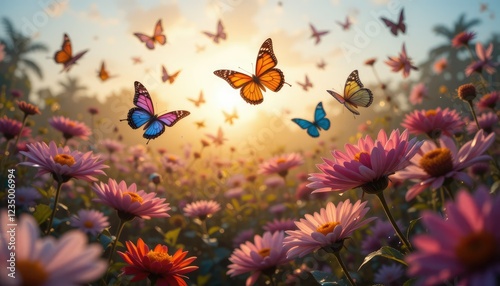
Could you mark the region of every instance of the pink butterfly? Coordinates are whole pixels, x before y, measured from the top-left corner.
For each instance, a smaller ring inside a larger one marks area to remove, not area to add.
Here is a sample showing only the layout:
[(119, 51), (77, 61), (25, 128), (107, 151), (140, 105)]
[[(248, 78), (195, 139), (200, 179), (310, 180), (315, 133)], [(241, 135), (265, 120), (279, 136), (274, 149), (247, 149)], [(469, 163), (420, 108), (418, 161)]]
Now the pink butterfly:
[(349, 30), (350, 26), (351, 26), (352, 22), (351, 23), (348, 16), (346, 16), (346, 19), (344, 23), (339, 21), (336, 21), (336, 23), (338, 23), (343, 29), (345, 31)]
[(156, 42), (162, 45), (166, 44), (166, 37), (163, 33), (163, 27), (162, 29), (161, 19), (157, 21), (155, 28), (154, 33), (151, 37), (141, 33), (134, 33), (134, 35), (138, 37), (141, 42), (145, 43), (147, 48), (150, 49), (154, 49), (154, 43)]
[(214, 43), (218, 44), (219, 42), (219, 40), (225, 40), (227, 35), (224, 30), (221, 20), (219, 20), (217, 26), (217, 30), (216, 34), (213, 34), (209, 32), (204, 31), (203, 33), (209, 37), (213, 39)]
[(404, 9), (402, 8), (400, 12), (399, 19), (397, 24), (383, 17), (381, 17), (381, 19), (385, 24), (386, 26), (390, 28), (391, 33), (396, 36), (398, 35), (398, 30), (399, 30), (404, 34), (406, 30), (406, 26), (404, 22)]
[(313, 85), (309, 80), (308, 76), (306, 74), (305, 77), (305, 83), (301, 83), (297, 81), (297, 85), (298, 84), (305, 90), (303, 91), (308, 91), (308, 89), (313, 87)]
[(165, 82), (168, 80), (171, 85), (173, 83), (180, 72), (182, 70), (179, 70), (172, 74), (168, 74), (166, 69), (165, 66), (162, 65), (162, 81)]
[(207, 134), (205, 135), (208, 137), (211, 139), (212, 139), (212, 143), (217, 146), (219, 146), (223, 145), (224, 141), (229, 140), (226, 138), (224, 138), (224, 135), (221, 127), (219, 127), (218, 130), (217, 135)]
[(318, 63), (316, 64), (319, 69), (324, 69), (326, 65), (326, 63), (323, 59)]
[(329, 33), (330, 32), (326, 30), (324, 31), (317, 31), (315, 27), (311, 24), (309, 24), (312, 31), (312, 33), (311, 38), (315, 38), (315, 43), (316, 45), (320, 42), (321, 38), (321, 36), (325, 35)]

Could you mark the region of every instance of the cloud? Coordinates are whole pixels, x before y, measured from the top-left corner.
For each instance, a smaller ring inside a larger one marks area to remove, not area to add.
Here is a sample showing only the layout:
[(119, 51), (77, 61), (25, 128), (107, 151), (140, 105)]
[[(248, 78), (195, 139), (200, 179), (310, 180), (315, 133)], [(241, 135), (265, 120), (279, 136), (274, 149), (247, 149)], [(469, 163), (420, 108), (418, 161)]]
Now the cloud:
[(98, 24), (102, 26), (117, 25), (120, 21), (116, 18), (104, 17), (101, 13), (97, 4), (93, 2), (90, 6), (88, 11), (85, 11), (79, 12), (79, 16), (85, 19)]

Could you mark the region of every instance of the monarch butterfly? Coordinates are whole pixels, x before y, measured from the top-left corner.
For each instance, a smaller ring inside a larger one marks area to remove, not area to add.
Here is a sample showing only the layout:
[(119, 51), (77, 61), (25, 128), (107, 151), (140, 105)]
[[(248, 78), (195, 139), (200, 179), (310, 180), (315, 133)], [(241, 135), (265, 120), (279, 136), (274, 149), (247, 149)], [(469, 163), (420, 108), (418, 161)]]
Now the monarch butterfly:
[(172, 74), (168, 74), (167, 70), (166, 70), (165, 66), (162, 65), (162, 81), (165, 82), (168, 80), (171, 85), (173, 83), (180, 72), (180, 70), (179, 70)]
[(107, 71), (105, 67), (105, 63), (103, 60), (101, 67), (101, 68), (98, 72), (98, 77), (103, 81), (105, 81), (116, 76), (110, 76), (108, 71)]
[(205, 128), (205, 121), (203, 120), (199, 121), (196, 121), (194, 122), (196, 125), (198, 129), (203, 128)]
[(315, 45), (319, 44), (319, 43), (321, 40), (321, 36), (323, 36), (329, 33), (329, 31), (327, 30), (321, 31), (317, 31), (315, 27), (311, 24), (309, 24), (312, 32), (311, 38), (315, 38)]
[(319, 102), (316, 107), (314, 115), (314, 121), (312, 122), (304, 119), (296, 118), (290, 119), (297, 124), (303, 129), (307, 129), (307, 133), (312, 137), (319, 137), (319, 131), (322, 129), (327, 131), (330, 127), (330, 119), (326, 118), (326, 114), (323, 108), (322, 102)]
[(404, 34), (406, 30), (406, 26), (404, 22), (404, 9), (402, 8), (399, 16), (398, 23), (395, 23), (383, 17), (381, 17), (381, 19), (385, 24), (386, 26), (390, 28), (391, 33), (395, 36), (399, 35), (398, 34), (398, 30), (399, 30)]
[(72, 47), (70, 39), (68, 35), (64, 33), (63, 43), (61, 49), (55, 53), (54, 58), (55, 62), (59, 64), (63, 64), (63, 69), (61, 72), (65, 71), (65, 72), (69, 71), (72, 66), (89, 50), (85, 50), (79, 53), (74, 56), (72, 54)]
[(203, 33), (209, 37), (214, 41), (214, 43), (218, 44), (220, 39), (223, 40), (225, 40), (227, 36), (224, 30), (221, 20), (219, 20), (217, 26), (217, 30), (216, 34), (213, 34), (209, 32), (204, 31)]
[(257, 56), (255, 74), (251, 76), (231, 70), (218, 70), (214, 71), (214, 74), (228, 82), (235, 89), (241, 88), (240, 94), (247, 103), (255, 105), (263, 102), (263, 96), (261, 90), (265, 91), (266, 87), (275, 92), (279, 91), (285, 82), (283, 73), (280, 69), (276, 68), (277, 62), (277, 58), (273, 52), (272, 41), (269, 37), (260, 48)]
[(162, 45), (166, 44), (166, 37), (163, 33), (163, 29), (162, 27), (161, 20), (162, 19), (158, 20), (155, 26), (154, 33), (151, 37), (141, 33), (134, 33), (135, 36), (138, 37), (141, 42), (145, 43), (147, 48), (150, 49), (154, 49), (154, 43), (156, 42)]
[(202, 92), (201, 90), (198, 98), (199, 99), (196, 99), (188, 98), (189, 101), (193, 102), (193, 104), (197, 107), (198, 107), (202, 104), (206, 102), (204, 98), (203, 90)]
[(169, 112), (159, 115), (155, 114), (152, 100), (148, 91), (140, 82), (136, 81), (134, 82), (135, 92), (133, 102), (136, 107), (131, 108), (129, 111), (126, 119), (121, 119), (120, 121), (127, 120), (130, 127), (136, 129), (144, 125), (144, 131), (143, 137), (147, 139), (147, 145), (151, 139), (154, 139), (161, 135), (165, 130), (165, 126), (171, 127), (181, 119), (189, 115), (190, 111), (178, 110)]
[(301, 83), (297, 81), (297, 85), (298, 84), (302, 87), (304, 91), (308, 91), (308, 89), (313, 87), (313, 85), (309, 80), (308, 76), (306, 74), (305, 77), (305, 83)]
[(373, 101), (373, 96), (372, 92), (368, 88), (364, 88), (359, 78), (358, 71), (354, 70), (349, 76), (346, 81), (344, 89), (344, 94), (343, 96), (334, 91), (328, 90), (326, 91), (329, 93), (342, 104), (350, 111), (354, 114), (359, 115), (361, 114), (357, 110), (357, 106), (367, 107), (371, 105)]

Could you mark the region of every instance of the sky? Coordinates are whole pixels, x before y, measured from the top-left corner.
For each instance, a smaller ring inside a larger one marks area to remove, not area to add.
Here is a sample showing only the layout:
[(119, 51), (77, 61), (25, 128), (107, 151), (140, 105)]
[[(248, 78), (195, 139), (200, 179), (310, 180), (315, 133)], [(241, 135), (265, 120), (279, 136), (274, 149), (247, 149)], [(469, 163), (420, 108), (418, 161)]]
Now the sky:
[[(326, 93), (327, 88), (342, 92), (346, 77), (356, 68), (364, 85), (376, 82), (373, 73), (364, 63), (367, 58), (378, 58), (376, 68), (383, 81), (399, 82), (404, 80), (400, 73), (394, 73), (382, 62), (389, 56), (397, 56), (404, 42), (408, 53), (416, 65), (424, 61), (430, 48), (444, 43), (445, 39), (435, 35), (431, 29), (439, 23), (451, 28), (460, 15), (465, 13), (467, 20), (478, 18), (483, 21), (476, 29), (478, 41), (486, 40), (500, 24), (500, 6), (498, 1), (410, 0), (389, 1), (383, 0), (350, 1), (330, 0), (317, 1), (307, 0), (259, 0), (255, 1), (233, 0), (142, 1), (136, 0), (94, 1), (40, 0), (27, 5), (24, 1), (3, 1), (0, 16), (9, 18), (23, 33), (48, 46), (50, 52), (34, 54), (30, 57), (42, 67), (44, 79), (32, 78), (34, 90), (49, 87), (57, 91), (57, 82), (65, 79), (66, 74), (61, 72), (62, 66), (53, 61), (54, 53), (61, 48), (64, 32), (71, 38), (74, 54), (84, 50), (89, 50), (67, 74), (79, 78), (88, 88), (86, 94), (103, 100), (107, 95), (125, 89), (130, 91), (130, 98), (123, 99), (132, 106), (133, 82), (138, 81), (144, 84), (152, 96), (157, 112), (182, 109), (191, 111), (190, 121), (206, 120), (209, 125), (206, 130), (214, 133), (220, 125), (230, 131), (244, 130), (244, 124), (251, 124), (262, 109), (280, 115), (285, 111), (293, 116), (312, 120), (314, 108), (318, 102), (322, 101), (335, 129), (339, 122), (350, 121), (357, 125), (350, 113)], [(265, 91), (263, 104), (252, 106), (243, 101), (238, 92), (212, 73), (219, 69), (228, 69), (253, 74), (259, 46), (268, 38), (272, 38), (274, 51), (278, 60), (277, 67), (283, 71), (287, 84), (278, 92)], [(157, 19), (161, 19), (167, 43), (149, 51), (133, 34), (137, 32), (152, 35)], [(403, 6), (407, 28), (406, 33), (394, 37), (380, 19), (381, 15), (395, 22)], [(202, 31), (215, 33), (218, 20), (222, 21), (228, 38), (216, 44)], [(162, 65), (171, 73), (181, 70), (173, 84), (161, 82)], [(115, 77), (103, 82), (96, 76), (103, 60), (109, 71)], [(319, 30), (329, 31), (316, 46), (308, 24), (312, 24)], [(238, 111), (239, 117), (233, 127), (224, 122), (223, 110), (227, 112)], [(207, 104), (197, 108), (187, 98), (196, 98), (203, 91)], [(335, 21), (343, 21), (348, 16), (354, 24), (346, 32)], [(314, 87), (305, 92), (296, 82), (304, 82), (306, 74)], [(322, 59), (328, 65), (322, 70), (316, 66)], [(141, 57), (142, 63), (134, 64), (131, 57)], [(287, 127), (301, 131), (288, 120)], [(486, 4), (487, 11), (480, 11), (480, 4)], [(337, 128), (339, 133), (348, 127), (344, 125)], [(374, 108), (379, 103), (375, 94)], [(0, 37), (5, 35), (4, 29), (0, 29)], [(408, 80), (419, 76), (414, 72)]]

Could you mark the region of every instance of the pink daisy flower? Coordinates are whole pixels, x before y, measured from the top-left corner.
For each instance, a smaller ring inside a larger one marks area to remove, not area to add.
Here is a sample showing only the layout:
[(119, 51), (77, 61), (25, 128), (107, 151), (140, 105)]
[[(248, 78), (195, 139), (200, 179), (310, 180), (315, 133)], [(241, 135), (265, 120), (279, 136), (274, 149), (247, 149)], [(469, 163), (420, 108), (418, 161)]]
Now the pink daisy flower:
[(80, 138), (86, 141), (91, 134), (91, 132), (88, 126), (82, 122), (70, 120), (71, 119), (61, 116), (55, 116), (49, 119), (49, 124), (54, 128), (59, 131), (63, 133), (63, 137), (67, 140), (72, 139), (70, 138), (76, 137)]
[(275, 220), (266, 223), (263, 227), (264, 230), (272, 233), (277, 231), (296, 230), (297, 228), (293, 219), (283, 219), (277, 220), (279, 219), (273, 219)]
[(411, 58), (408, 57), (406, 51), (405, 44), (403, 44), (402, 48), (402, 52), (399, 55), (399, 57), (388, 57), (388, 60), (384, 62), (391, 68), (393, 72), (398, 72), (402, 70), (403, 72), (403, 78), (405, 78), (409, 76), (411, 70), (418, 70), (418, 68), (412, 65)]
[(137, 216), (143, 219), (149, 219), (155, 217), (167, 217), (171, 216), (166, 212), (170, 210), (169, 203), (165, 203), (165, 198), (157, 198), (155, 192), (147, 193), (142, 190), (138, 191), (135, 183), (131, 184), (128, 188), (124, 180), (119, 183), (112, 179), (109, 179), (107, 185), (100, 181), (100, 184), (95, 183), (93, 189), (98, 198), (93, 200), (102, 203), (116, 209), (121, 219), (130, 220)]
[(297, 186), (295, 194), (295, 199), (298, 200), (308, 201), (311, 200), (325, 200), (329, 195), (329, 194), (325, 192), (321, 193), (311, 193), (315, 190), (313, 189), (308, 187), (309, 182), (302, 182)]
[(108, 166), (102, 164), (102, 159), (95, 155), (90, 151), (86, 153), (82, 153), (78, 151), (71, 151), (68, 146), (62, 147), (57, 147), (55, 143), (51, 141), (48, 146), (45, 142), (38, 142), (26, 145), (29, 151), (20, 151), (20, 153), (27, 157), (27, 161), (18, 164), (40, 168), (36, 176), (40, 176), (49, 172), (58, 182), (66, 182), (73, 178), (88, 181), (96, 181), (95, 175), (105, 175), (103, 168), (108, 168)]
[(410, 140), (406, 129), (401, 135), (399, 130), (394, 130), (388, 138), (384, 130), (380, 130), (376, 141), (367, 135), (364, 139), (360, 138), (357, 145), (345, 144), (345, 153), (337, 150), (332, 151), (333, 160), (323, 158), (324, 163), (316, 165), (322, 173), (316, 173), (310, 174), (309, 180), (313, 182), (308, 185), (308, 187), (317, 189), (313, 192), (322, 192), (333, 191), (342, 193), (350, 189), (362, 187), (364, 191), (372, 193), (374, 188), (378, 191), (385, 189), (388, 184), (388, 176), (404, 168), (410, 164), (410, 160), (416, 153), (423, 142), (419, 142), (414, 138)]
[(201, 200), (186, 205), (183, 209), (184, 215), (188, 217), (197, 218), (201, 219), (199, 220), (205, 220), (203, 219), (209, 218), (214, 214), (220, 210), (220, 205), (218, 202), (211, 200), (209, 201), (205, 200)]
[(99, 145), (106, 149), (106, 151), (110, 154), (121, 152), (124, 148), (124, 147), (123, 143), (113, 139), (104, 139), (99, 142)]
[[(499, 120), (499, 119), (498, 115), (494, 112), (490, 111), (492, 112), (488, 112), (484, 113), (477, 117), (478, 122), (480, 127), (484, 132), (488, 134), (494, 132), (496, 126), (497, 128)], [(473, 134), (477, 132), (478, 128), (475, 122), (470, 122), (467, 126), (467, 130), (468, 134)]]
[(189, 265), (197, 258), (193, 257), (186, 258), (188, 252), (178, 249), (173, 255), (169, 255), (167, 246), (158, 244), (155, 248), (150, 250), (140, 237), (135, 245), (130, 241), (126, 242), (127, 252), (117, 252), (128, 265), (122, 268), (123, 274), (128, 275), (134, 275), (130, 282), (135, 282), (143, 280), (147, 278), (152, 281), (152, 285), (165, 286), (186, 286), (187, 284), (184, 280), (189, 278), (185, 275), (198, 269), (198, 266)]
[(463, 46), (467, 46), (472, 39), (475, 38), (476, 33), (472, 32), (463, 31), (456, 35), (452, 40), (452, 46), (456, 48), (462, 47)]
[(500, 196), (491, 196), (485, 189), (478, 189), (473, 195), (464, 190), (459, 192), (454, 202), (446, 202), (446, 216), (428, 211), (422, 212), (422, 222), (429, 233), (416, 236), (413, 241), (417, 251), (406, 257), (406, 261), (409, 265), (408, 274), (417, 278), (417, 283), (424, 285), (441, 285), (450, 280), (458, 280), (458, 285), (482, 286), (487, 285), (497, 285), (500, 274), (500, 229), (497, 222), (500, 215)]
[(96, 210), (88, 210), (80, 209), (76, 215), (72, 216), (70, 220), (71, 226), (78, 228), (82, 231), (90, 235), (95, 236), (100, 233), (109, 226), (108, 218), (101, 212)]
[(0, 120), (0, 133), (2, 133), (6, 140), (10, 140), (14, 138), (19, 135), (21, 136), (19, 137), (26, 137), (30, 135), (31, 133), (31, 129), (27, 128), (22, 128), (23, 124), (19, 121), (14, 119), (8, 118), (8, 117), (4, 115)]
[(255, 233), (253, 229), (248, 229), (240, 232), (233, 238), (232, 243), (233, 247), (236, 248), (247, 241), (251, 240), (253, 237)]
[(421, 104), (423, 100), (423, 99), (428, 97), (428, 90), (426, 86), (422, 83), (417, 83), (412, 89), (409, 99), (410, 103), (413, 105)]
[(2, 285), (82, 285), (90, 283), (101, 277), (105, 272), (107, 268), (106, 262), (100, 258), (103, 252), (102, 247), (97, 243), (88, 245), (86, 235), (76, 229), (65, 233), (57, 239), (51, 236), (41, 238), (38, 224), (33, 217), (27, 214), (22, 214), (15, 227), (16, 242), (15, 255), (15, 280), (7, 276), (9, 267), (13, 266), (6, 260), (12, 251), (9, 247), (9, 236), (3, 234), (8, 234), (10, 221), (6, 211), (1, 211), (0, 218), (2, 235), (0, 237), (0, 274), (2, 278)]
[(489, 110), (487, 109), (495, 110), (497, 105), (500, 101), (500, 92), (498, 91), (495, 91), (488, 93), (481, 97), (477, 103), (477, 105), (476, 105), (480, 111)]
[(281, 187), (285, 185), (285, 180), (282, 178), (284, 177), (276, 176), (272, 176), (270, 177), (265, 179), (264, 182), (265, 186), (270, 189), (276, 189)]
[(444, 136), (440, 138), (440, 145), (439, 149), (433, 141), (426, 141), (422, 146), (420, 150), (411, 160), (411, 165), (396, 173), (397, 179), (407, 179), (417, 183), (406, 192), (406, 201), (411, 200), (428, 188), (433, 189), (439, 188), (450, 179), (461, 181), (468, 185), (472, 185), (472, 180), (464, 169), (478, 162), (489, 161), (491, 157), (483, 154), (494, 142), (494, 135), (493, 133), (486, 136), (484, 131), (480, 130), (476, 134), (474, 138), (466, 143), (458, 151), (454, 141), (450, 137)]
[(393, 264), (387, 265), (383, 264), (385, 265), (380, 266), (374, 276), (374, 280), (372, 280), (376, 283), (379, 283), (386, 286), (395, 286), (404, 284), (399, 280), (404, 276), (405, 272), (405, 271), (402, 265), (400, 264)]
[(483, 70), (489, 74), (496, 72), (496, 67), (498, 63), (493, 61), (492, 58), (493, 46), (491, 42), (486, 50), (479, 41), (476, 45), (476, 54), (479, 60), (472, 63), (467, 67), (465, 72), (468, 77), (474, 72), (481, 73)]
[(402, 127), (407, 128), (410, 133), (416, 135), (424, 134), (433, 139), (438, 139), (441, 135), (452, 136), (456, 133), (462, 131), (463, 126), (465, 125), (464, 121), (461, 117), (455, 110), (451, 110), (446, 107), (443, 111), (439, 106), (435, 109), (427, 110), (416, 110), (406, 115), (401, 125)]
[(436, 74), (440, 74), (448, 67), (448, 63), (447, 59), (443, 58), (441, 58), (434, 63), (433, 68)]
[(15, 194), (16, 198), (15, 202), (16, 206), (21, 207), (26, 207), (24, 208), (32, 207), (36, 206), (36, 200), (38, 200), (42, 198), (42, 196), (38, 190), (36, 188), (32, 187), (18, 187)]
[(362, 202), (359, 200), (353, 205), (349, 199), (339, 203), (336, 207), (331, 201), (327, 204), (326, 208), (322, 208), (319, 213), (317, 211), (312, 215), (306, 213), (305, 218), (295, 223), (299, 230), (290, 230), (285, 232), (289, 235), (284, 240), (284, 246), (288, 248), (287, 257), (289, 258), (302, 257), (321, 248), (328, 248), (332, 247), (336, 248), (337, 244), (343, 245), (343, 240), (349, 237), (354, 231), (376, 219), (375, 217), (364, 219), (364, 217), (370, 208), (365, 207), (367, 202)]
[[(374, 225), (372, 225), (369, 229), (368, 235), (365, 235), (362, 241), (361, 246), (361, 251), (364, 255), (368, 255), (368, 254), (378, 250), (383, 246), (392, 246), (396, 247), (399, 241), (392, 225), (389, 221), (380, 219), (375, 221)], [(397, 223), (400, 228), (401, 228), (401, 224)]]
[(231, 263), (228, 267), (229, 269), (226, 273), (232, 277), (249, 272), (253, 273), (246, 279), (246, 286), (255, 285), (262, 273), (271, 275), (275, 272), (276, 267), (289, 261), (286, 256), (287, 248), (283, 246), (284, 236), (284, 232), (265, 232), (262, 237), (256, 234), (254, 238), (254, 243), (248, 241), (240, 246), (239, 248), (234, 250), (229, 259)]
[(268, 175), (273, 174), (277, 174), (283, 177), (287, 175), (289, 170), (295, 167), (299, 166), (303, 164), (303, 159), (301, 155), (297, 153), (292, 153), (286, 154), (280, 156), (276, 156), (260, 164), (258, 173)]

